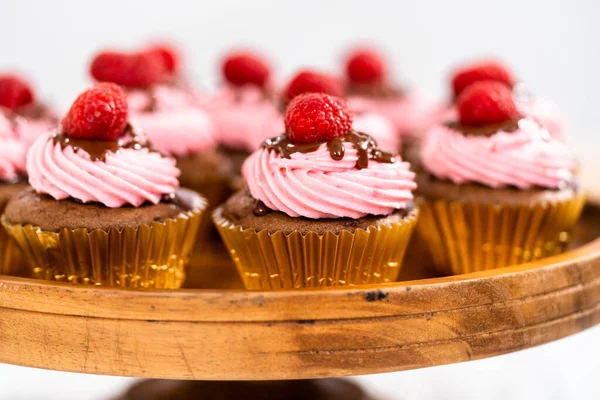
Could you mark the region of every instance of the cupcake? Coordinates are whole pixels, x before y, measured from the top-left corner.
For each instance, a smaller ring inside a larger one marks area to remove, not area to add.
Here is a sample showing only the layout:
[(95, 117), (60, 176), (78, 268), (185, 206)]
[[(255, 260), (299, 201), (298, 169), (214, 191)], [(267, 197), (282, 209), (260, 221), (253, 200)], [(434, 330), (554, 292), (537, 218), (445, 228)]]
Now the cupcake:
[[(331, 96), (344, 97), (344, 87), (342, 81), (335, 76), (319, 72), (312, 70), (306, 69), (298, 72), (288, 83), (282, 92), (280, 101), (283, 112), (289, 102), (298, 95), (306, 93), (323, 93)], [(384, 116), (367, 110), (363, 110), (354, 113), (354, 129), (360, 132), (368, 134), (375, 139), (379, 148), (395, 153), (400, 150), (400, 136), (397, 134), (393, 123)]]
[(31, 275), (35, 278), (67, 282), (126, 287), (161, 288), (179, 288), (185, 277), (185, 269), (206, 202), (204, 198), (192, 191), (178, 188), (178, 170), (173, 159), (162, 155), (150, 147), (146, 139), (128, 121), (126, 93), (113, 83), (102, 83), (86, 91), (76, 99), (57, 130), (44, 134), (37, 139), (28, 152), (26, 167), (31, 187), (15, 196), (7, 205), (2, 220), (4, 226), (26, 255)]
[(56, 126), (58, 121), (52, 110), (46, 105), (38, 100), (31, 85), (21, 78), (12, 74), (0, 75), (0, 109), (4, 109), (3, 113), (4, 117), (9, 119), (14, 133), (27, 149), (38, 136)]
[(531, 117), (523, 116), (514, 101), (511, 90), (507, 85), (496, 81), (481, 81), (464, 88), (457, 100), (458, 120), (431, 128), (422, 145), (421, 157), (426, 172), (417, 175), (419, 202), (421, 216), (417, 229), (419, 238), (427, 245), (436, 266), (442, 273), (455, 274), (486, 270), (531, 261), (563, 252), (568, 244), (571, 231), (580, 215), (586, 197), (575, 181), (573, 173), (575, 162), (570, 152), (563, 143), (551, 137), (545, 128)]
[(453, 99), (452, 103), (441, 107), (438, 112), (437, 119), (442, 122), (451, 121), (458, 119), (458, 112), (454, 102), (465, 88), (478, 81), (489, 80), (503, 83), (513, 90), (513, 95), (517, 108), (521, 114), (533, 118), (546, 128), (552, 137), (564, 143), (567, 143), (568, 135), (564, 116), (555, 104), (548, 100), (534, 96), (526, 87), (523, 82), (517, 82), (512, 72), (504, 65), (497, 61), (491, 60), (485, 60), (472, 63), (456, 70), (453, 74), (451, 80)]
[(229, 55), (222, 63), (222, 76), (225, 82), (223, 86), (217, 91), (207, 105), (207, 109), (217, 125), (219, 146), (233, 162), (235, 170), (239, 173), (242, 163), (248, 155), (259, 147), (264, 140), (281, 132), (283, 128), (283, 122), (276, 105), (271, 86), (271, 69), (268, 63), (257, 55), (249, 52), (242, 52)]
[(418, 140), (423, 131), (427, 129), (431, 122), (430, 108), (426, 101), (418, 95), (399, 87), (393, 83), (389, 74), (389, 69), (384, 59), (380, 54), (368, 49), (357, 49), (348, 55), (345, 66), (347, 104), (356, 112), (368, 111), (382, 115), (393, 123), (397, 132), (407, 143)]
[(353, 131), (351, 114), (341, 100), (324, 94), (311, 93), (298, 96), (288, 106), (285, 118), (285, 134), (269, 139), (245, 161), (242, 171), (247, 188), (234, 195), (213, 213), (213, 218), (247, 289), (279, 289), (376, 283), (396, 281), (406, 248), (417, 219), (418, 211), (413, 205), (414, 175), (398, 157), (377, 149), (374, 140), (367, 135)]
[(155, 49), (133, 53), (100, 52), (92, 61), (90, 72), (95, 81), (113, 82), (122, 86), (126, 90), (131, 122), (147, 136), (155, 149), (176, 159), (181, 173), (179, 180), (182, 186), (202, 193), (208, 200), (210, 205), (217, 205), (231, 194), (230, 183), (233, 171), (231, 162), (221, 153), (217, 151), (217, 132), (216, 125), (206, 112), (199, 107), (197, 95), (189, 88), (175, 84), (175, 61), (168, 62), (164, 60), (176, 60), (175, 55), (169, 58)]

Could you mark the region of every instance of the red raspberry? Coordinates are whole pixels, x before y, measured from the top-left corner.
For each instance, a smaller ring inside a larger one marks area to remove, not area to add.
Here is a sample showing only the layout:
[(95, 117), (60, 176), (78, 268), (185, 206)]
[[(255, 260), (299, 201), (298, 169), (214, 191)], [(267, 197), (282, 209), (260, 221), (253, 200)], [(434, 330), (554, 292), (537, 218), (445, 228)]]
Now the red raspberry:
[(257, 55), (249, 52), (240, 52), (229, 55), (223, 62), (222, 67), (222, 72), (225, 79), (230, 83), (236, 86), (242, 86), (248, 84), (252, 84), (261, 87), (265, 87), (268, 83), (270, 78), (271, 72), (269, 64), (263, 59)]
[(452, 84), (455, 97), (458, 97), (465, 88), (475, 82), (486, 80), (496, 81), (501, 82), (512, 88), (514, 84), (514, 79), (510, 71), (500, 63), (495, 61), (484, 61), (472, 64), (455, 72), (452, 78)]
[(302, 70), (293, 77), (284, 91), (284, 97), (288, 102), (297, 96), (304, 93), (323, 93), (332, 96), (341, 97), (344, 95), (343, 86), (340, 80), (334, 76), (309, 70)]
[(159, 82), (164, 78), (165, 70), (162, 58), (155, 52), (147, 51), (130, 54), (108, 51), (98, 54), (93, 60), (90, 69), (90, 73), (95, 80), (102, 82), (112, 82), (125, 87), (137, 88), (150, 86)]
[(0, 106), (13, 110), (20, 107), (33, 103), (34, 99), (33, 89), (25, 81), (18, 77), (13, 75), (2, 75), (0, 78)]
[(387, 72), (385, 63), (382, 57), (378, 54), (370, 50), (358, 50), (352, 53), (348, 59), (346, 65), (346, 74), (348, 79), (353, 83), (364, 84), (377, 83), (384, 80)]
[(165, 71), (170, 74), (175, 74), (179, 70), (180, 64), (180, 55), (178, 50), (175, 46), (164, 43), (155, 44), (150, 47), (147, 51), (157, 55), (162, 60)]
[(122, 88), (113, 83), (100, 83), (79, 95), (62, 121), (62, 130), (65, 135), (74, 139), (110, 141), (114, 141), (122, 135), (127, 124), (128, 110), (126, 95)]
[(345, 135), (350, 131), (352, 124), (352, 114), (343, 100), (335, 97), (320, 93), (308, 93), (297, 96), (288, 105), (285, 116), (285, 123), (286, 133), (292, 142), (299, 143), (313, 143), (321, 141), (325, 141)]
[(457, 100), (457, 103), (461, 124), (468, 125), (482, 125), (500, 123), (512, 119), (518, 118), (519, 114), (512, 95), (512, 90), (502, 82), (492, 81), (480, 81), (473, 84), (464, 89)]

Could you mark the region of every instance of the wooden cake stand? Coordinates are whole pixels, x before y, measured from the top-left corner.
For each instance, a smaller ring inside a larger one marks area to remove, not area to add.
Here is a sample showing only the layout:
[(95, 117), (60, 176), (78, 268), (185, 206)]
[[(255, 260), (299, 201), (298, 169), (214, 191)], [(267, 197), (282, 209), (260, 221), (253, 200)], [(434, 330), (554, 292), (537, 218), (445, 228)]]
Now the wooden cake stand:
[(600, 200), (591, 200), (576, 230), (573, 249), (564, 254), (538, 262), (484, 272), (448, 277), (435, 277), (420, 263), (408, 259), (401, 282), (381, 285), (286, 291), (245, 291), (241, 289), (202, 288), (202, 283), (218, 280), (223, 287), (241, 287), (226, 254), (216, 252), (207, 260), (196, 260), (191, 269), (187, 290), (129, 290), (61, 284), (0, 275), (0, 362), (56, 370), (108, 375), (189, 380), (276, 380), (336, 377), (398, 371), (486, 358), (543, 344), (583, 330), (600, 322)]

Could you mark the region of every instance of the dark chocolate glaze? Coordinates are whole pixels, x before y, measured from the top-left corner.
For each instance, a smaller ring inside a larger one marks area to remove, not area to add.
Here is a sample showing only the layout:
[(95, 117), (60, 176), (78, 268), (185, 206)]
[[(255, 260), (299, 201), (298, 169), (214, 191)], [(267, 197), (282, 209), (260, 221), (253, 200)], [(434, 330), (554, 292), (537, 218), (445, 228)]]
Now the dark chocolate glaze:
[(63, 149), (67, 146), (73, 147), (73, 150), (81, 149), (85, 151), (89, 154), (92, 161), (104, 161), (108, 153), (115, 153), (122, 149), (132, 149), (139, 150), (143, 148), (150, 148), (149, 142), (145, 137), (137, 135), (133, 130), (131, 125), (127, 125), (123, 134), (118, 140), (112, 141), (90, 140), (73, 139), (68, 137), (61, 133), (56, 133), (53, 137), (54, 144), (60, 143)]
[(257, 216), (263, 216), (270, 212), (270, 209), (260, 200), (256, 200), (255, 206), (254, 206), (253, 210), (253, 214)]
[(402, 88), (393, 85), (388, 82), (382, 81), (384, 82), (367, 83), (363, 84), (353, 83), (348, 83), (346, 87), (346, 94), (349, 96), (360, 96), (373, 98), (386, 99), (400, 98), (404, 96), (405, 92)]
[[(357, 169), (367, 168), (368, 164), (371, 159), (377, 162), (387, 163), (391, 163), (395, 162), (395, 155), (385, 152), (377, 148), (376, 142), (371, 136), (355, 131), (350, 131), (349, 133), (341, 137), (333, 139), (327, 142), (327, 147), (332, 159), (337, 160), (343, 159), (345, 152), (344, 143), (350, 143), (358, 151), (358, 158), (356, 164)], [(268, 139), (263, 143), (263, 147), (277, 152), (281, 157), (290, 159), (291, 154), (298, 152), (303, 153), (309, 153), (317, 150), (323, 142), (309, 143), (294, 143), (289, 139), (287, 135), (283, 134), (274, 138)]]
[(459, 122), (449, 122), (444, 125), (452, 129), (460, 132), (465, 135), (480, 136), (485, 136), (489, 137), (497, 133), (501, 130), (507, 132), (512, 132), (516, 131), (519, 127), (519, 122), (521, 118), (516, 119), (512, 119), (501, 123), (482, 125), (472, 126), (460, 124)]

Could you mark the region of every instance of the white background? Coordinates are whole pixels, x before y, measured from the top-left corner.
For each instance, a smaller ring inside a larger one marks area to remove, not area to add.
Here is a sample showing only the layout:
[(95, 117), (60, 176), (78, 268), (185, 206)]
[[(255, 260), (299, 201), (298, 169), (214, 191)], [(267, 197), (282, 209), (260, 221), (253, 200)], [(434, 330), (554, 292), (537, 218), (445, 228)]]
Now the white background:
[[(187, 52), (187, 68), (199, 86), (215, 87), (219, 54), (232, 46), (247, 45), (261, 49), (274, 61), (279, 81), (285, 80), (299, 66), (313, 66), (336, 71), (345, 47), (358, 41), (377, 42), (390, 53), (398, 80), (442, 100), (447, 94), (447, 73), (452, 66), (466, 59), (479, 56), (497, 56), (507, 61), (521, 78), (529, 82), (538, 94), (553, 99), (569, 118), (572, 131), (572, 144), (586, 167), (587, 181), (595, 181), (600, 128), (597, 95), (600, 91), (600, 2), (594, 0), (564, 1), (505, 0), (401, 1), (394, 0), (344, 1), (311, 0), (297, 1), (256, 0), (170, 1), (92, 1), (0, 0), (0, 71), (15, 69), (26, 72), (36, 83), (43, 95), (64, 109), (88, 83), (86, 64), (94, 51), (105, 46), (133, 47), (148, 39), (167, 37), (178, 41)], [(404, 399), (599, 399), (600, 392), (596, 379), (600, 374), (600, 328), (542, 347), (507, 356), (459, 365), (362, 378), (370, 387)], [(0, 365), (0, 399), (102, 399), (130, 381), (124, 379), (68, 374)]]

